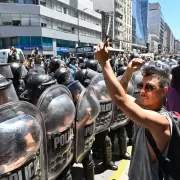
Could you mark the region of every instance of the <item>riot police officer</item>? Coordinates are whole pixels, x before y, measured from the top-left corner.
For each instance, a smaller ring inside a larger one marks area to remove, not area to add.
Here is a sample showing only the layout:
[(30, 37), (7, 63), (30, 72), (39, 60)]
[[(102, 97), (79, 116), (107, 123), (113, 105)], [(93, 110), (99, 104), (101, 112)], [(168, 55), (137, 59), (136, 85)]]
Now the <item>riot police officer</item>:
[(78, 64), (80, 69), (84, 69), (85, 62), (84, 61), (83, 57), (79, 57), (78, 60)]
[(26, 66), (19, 64), (21, 63), (14, 62), (12, 63), (10, 63), (11, 70), (13, 74), (14, 78), (13, 79), (13, 83), (15, 88), (18, 95), (22, 93), (25, 89), (25, 84), (24, 80), (28, 72), (25, 67)]
[(68, 89), (68, 88), (62, 85), (56, 84), (56, 85), (49, 87), (40, 97), (37, 103), (37, 106), (41, 113), (45, 124), (45, 130), (46, 128), (44, 139), (45, 137), (44, 146), (46, 150), (45, 156), (46, 158), (45, 169), (47, 170), (48, 178), (52, 180), (58, 179), (65, 180), (70, 180), (72, 179), (70, 171), (71, 169), (71, 164), (73, 159), (74, 153), (74, 130), (73, 132), (74, 124), (75, 112), (76, 112), (74, 104), (72, 98), (71, 94)]
[[(116, 105), (114, 105), (113, 112), (111, 128), (111, 130), (109, 134), (113, 143), (115, 142), (115, 135), (117, 136), (119, 148), (119, 157), (122, 159), (126, 159), (130, 160), (130, 156), (128, 152), (127, 151), (127, 143), (128, 135), (127, 137), (126, 127), (129, 122), (129, 119), (123, 114), (121, 110), (116, 107)], [(132, 81), (128, 83), (127, 94), (133, 96), (134, 92), (133, 82)], [(120, 81), (122, 77), (122, 75), (118, 77), (119, 82)], [(113, 145), (112, 147), (114, 147)]]
[(87, 60), (85, 63), (85, 64), (84, 68), (87, 69), (88, 68), (100, 73), (102, 72), (101, 66), (100, 65), (97, 60), (94, 60), (90, 59), (92, 60)]
[(71, 72), (69, 68), (67, 68), (65, 64), (61, 64), (59, 68), (54, 72), (54, 77), (60, 85), (61, 84), (62, 84), (66, 86), (70, 83), (74, 81), (74, 79)]
[(85, 87), (89, 86), (90, 83), (93, 78), (94, 77), (98, 74), (97, 72), (91, 69), (82, 69), (78, 71), (75, 73), (75, 80), (77, 80)]
[(100, 107), (97, 99), (91, 87), (89, 87), (85, 89), (82, 84), (78, 81), (75, 81), (68, 85), (68, 87), (72, 94), (77, 111), (76, 118), (76, 124), (75, 128), (76, 132), (76, 146), (75, 155), (74, 159), (76, 163), (82, 163), (83, 165), (85, 177), (86, 180), (94, 180), (94, 162), (92, 157), (91, 150), (94, 141), (95, 131), (95, 120), (99, 113), (100, 109)]
[(104, 78), (102, 74), (99, 74), (93, 78), (90, 84), (91, 85), (93, 86), (97, 97), (101, 107), (100, 112), (96, 120), (96, 132), (95, 141), (93, 145), (93, 152), (94, 156), (98, 154), (98, 153), (102, 153), (103, 159), (103, 164), (105, 168), (113, 170), (117, 170), (118, 168), (114, 163), (112, 160), (112, 145), (110, 137), (109, 138), (108, 134), (112, 119), (112, 101), (107, 91), (107, 89), (105, 83)]
[(21, 95), (21, 99), (26, 100), (27, 100), (33, 104), (37, 105), (36, 104), (38, 99), (45, 89), (46, 89), (52, 85), (56, 84), (56, 80), (54, 80), (51, 76), (47, 75), (40, 74), (34, 73), (31, 74), (26, 76), (29, 76), (26, 79), (26, 88), (27, 90)]
[(127, 67), (125, 65), (124, 67), (124, 63), (123, 65), (122, 63), (118, 65), (117, 74), (117, 76), (122, 76), (120, 75), (124, 74), (125, 70), (126, 72)]
[(42, 141), (43, 137), (42, 128), (42, 123), (41, 125), (42, 120), (40, 115), (38, 111), (35, 107), (30, 104), (25, 102), (16, 101), (12, 103), (7, 103), (0, 107), (0, 116), (1, 114), (0, 123), (0, 160), (1, 158), (0, 165), (0, 179), (14, 179), (18, 180), (22, 179), (24, 180), (28, 180), (33, 178), (42, 180), (46, 179), (43, 167), (41, 165), (44, 163)]
[(55, 58), (51, 58), (49, 63), (48, 72), (49, 74), (54, 73), (62, 64), (64, 67), (65, 63), (63, 61), (58, 58), (54, 57)]

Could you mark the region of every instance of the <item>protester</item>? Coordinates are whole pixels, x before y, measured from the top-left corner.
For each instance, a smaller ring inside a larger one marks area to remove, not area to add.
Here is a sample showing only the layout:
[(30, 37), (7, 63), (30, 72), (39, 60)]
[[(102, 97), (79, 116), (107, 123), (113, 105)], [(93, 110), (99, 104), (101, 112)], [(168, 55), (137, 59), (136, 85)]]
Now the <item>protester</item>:
[(141, 179), (146, 180), (159, 180), (159, 167), (157, 159), (150, 145), (147, 141), (145, 133), (145, 129), (149, 130), (155, 140), (158, 148), (163, 155), (167, 157), (168, 148), (168, 144), (170, 140), (172, 132), (172, 122), (170, 117), (168, 114), (160, 112), (163, 106), (163, 97), (167, 94), (169, 82), (169, 75), (162, 70), (157, 67), (149, 66), (145, 67), (143, 71), (143, 77), (142, 81), (139, 85), (141, 98), (137, 100), (134, 98), (126, 94), (127, 85), (133, 73), (141, 68), (144, 62), (140, 59), (134, 59), (129, 63), (120, 84), (114, 74), (110, 65), (109, 58), (110, 53), (109, 50), (109, 43), (107, 42), (106, 44), (100, 43), (97, 47), (95, 55), (102, 67), (103, 72), (106, 83), (110, 96), (116, 105), (133, 121), (137, 124), (136, 127), (135, 140), (133, 143), (133, 150), (131, 163), (129, 171), (129, 180), (137, 180)]

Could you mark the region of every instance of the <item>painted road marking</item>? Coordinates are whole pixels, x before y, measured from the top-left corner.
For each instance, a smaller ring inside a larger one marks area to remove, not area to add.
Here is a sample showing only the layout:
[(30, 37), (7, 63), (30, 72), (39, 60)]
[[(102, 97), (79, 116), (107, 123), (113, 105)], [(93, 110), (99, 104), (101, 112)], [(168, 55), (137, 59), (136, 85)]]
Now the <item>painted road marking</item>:
[[(114, 172), (112, 176), (111, 176), (109, 180), (120, 180), (120, 179), (124, 172), (128, 167), (129, 163), (129, 160), (122, 160), (119, 165), (118, 168), (118, 170)], [(133, 147), (128, 147), (128, 153), (131, 154), (132, 148)]]

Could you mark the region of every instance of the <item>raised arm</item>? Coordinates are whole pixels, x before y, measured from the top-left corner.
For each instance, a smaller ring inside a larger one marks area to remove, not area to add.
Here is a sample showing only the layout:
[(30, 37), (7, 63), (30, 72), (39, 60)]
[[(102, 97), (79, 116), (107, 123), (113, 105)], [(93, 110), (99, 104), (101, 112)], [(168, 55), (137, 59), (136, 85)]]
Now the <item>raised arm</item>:
[(126, 93), (127, 91), (128, 84), (131, 79), (134, 72), (139, 70), (142, 66), (144, 63), (145, 62), (141, 59), (134, 59), (128, 64), (127, 68), (120, 81), (120, 83), (124, 89)]
[(134, 99), (129, 97), (122, 86), (118, 81), (113, 72), (109, 62), (109, 55), (108, 46), (104, 46), (101, 42), (97, 48), (96, 52), (95, 53), (96, 57), (99, 61), (100, 65), (101, 64), (107, 88), (110, 96), (114, 102), (130, 119), (146, 128), (150, 129), (150, 131), (154, 133), (163, 132), (167, 130), (169, 126), (169, 124), (165, 116), (161, 115), (158, 113), (154, 111), (146, 110), (139, 106), (134, 100)]

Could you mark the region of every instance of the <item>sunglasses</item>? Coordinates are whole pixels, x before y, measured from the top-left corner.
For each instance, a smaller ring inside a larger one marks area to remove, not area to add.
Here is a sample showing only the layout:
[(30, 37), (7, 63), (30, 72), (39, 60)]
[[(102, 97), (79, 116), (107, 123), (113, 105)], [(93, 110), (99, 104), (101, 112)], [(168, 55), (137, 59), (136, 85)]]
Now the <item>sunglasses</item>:
[(147, 83), (144, 87), (143, 83), (139, 83), (137, 86), (137, 87), (139, 90), (143, 89), (147, 92), (151, 92), (156, 89), (157, 89), (156, 86), (149, 83)]

